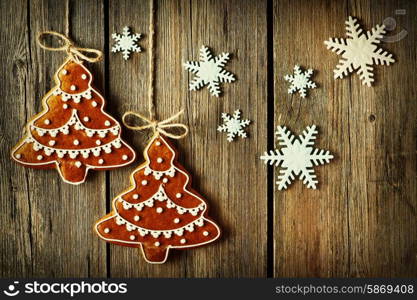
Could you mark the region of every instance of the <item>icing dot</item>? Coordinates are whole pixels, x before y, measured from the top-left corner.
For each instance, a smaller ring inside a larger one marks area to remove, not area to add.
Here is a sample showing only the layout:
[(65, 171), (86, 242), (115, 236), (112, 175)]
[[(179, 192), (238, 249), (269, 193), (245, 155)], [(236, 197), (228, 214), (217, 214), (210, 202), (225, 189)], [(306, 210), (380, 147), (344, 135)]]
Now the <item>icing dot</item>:
[(98, 163), (101, 164), (105, 163), (104, 162), (104, 160), (103, 159), (99, 159)]
[(134, 217), (134, 221), (139, 221), (140, 219), (141, 218), (137, 215), (135, 216)]
[(182, 244), (185, 244), (186, 242), (186, 238), (185, 240), (184, 238), (180, 240), (181, 245)]
[(175, 218), (174, 221), (174, 223), (178, 224), (180, 221), (180, 219), (179, 218)]
[(110, 121), (106, 120), (104, 124), (106, 126), (110, 126), (111, 125)]
[(45, 125), (49, 125), (51, 123), (49, 119), (45, 119), (44, 122)]
[(130, 237), (130, 240), (133, 240), (131, 241), (135, 240), (135, 236), (134, 235), (130, 235), (129, 239)]
[(158, 156), (157, 161), (158, 163), (162, 163), (163, 162), (163, 158), (159, 157)]
[(62, 72), (63, 75), (67, 75), (68, 73), (69, 72), (65, 69), (63, 69)]
[(71, 91), (75, 91), (77, 87), (75, 85), (71, 85), (70, 88)]
[(63, 104), (63, 108), (66, 109), (68, 108), (68, 105), (67, 104)]
[(18, 159), (22, 158), (21, 157), (21, 154), (17, 154), (14, 156)]
[(54, 146), (55, 145), (55, 141), (53, 140), (51, 140), (47, 143), (51, 146)]
[(168, 182), (168, 178), (163, 178), (162, 182), (163, 180), (163, 183), (167, 183)]
[(96, 145), (101, 145), (101, 141), (100, 140), (96, 140)]
[(209, 234), (209, 232), (208, 231), (204, 231), (203, 234), (204, 236), (208, 236)]
[(75, 164), (77, 168), (80, 168), (82, 164), (80, 161), (76, 161)]
[(43, 156), (42, 155), (38, 155), (37, 158), (38, 160), (42, 160), (43, 158)]
[(109, 228), (105, 228), (104, 230), (104, 234), (105, 232), (106, 234), (110, 232), (110, 229)]
[(141, 184), (143, 185), (147, 185), (148, 183), (148, 181), (146, 180), (142, 180)]
[(95, 107), (97, 106), (97, 102), (96, 101), (92, 101), (92, 106)]
[(75, 139), (73, 142), (74, 145), (79, 145), (80, 144), (79, 140)]
[(134, 194), (133, 196), (133, 200), (134, 198), (135, 200), (139, 198), (139, 195), (138, 194)]
[(160, 146), (161, 144), (161, 142), (160, 141), (156, 141), (155, 145), (156, 143), (156, 146)]
[(156, 210), (157, 213), (162, 213), (163, 212), (163, 208), (162, 207), (158, 207)]
[(153, 244), (157, 247), (161, 246), (160, 245), (160, 242), (156, 242)]
[(86, 74), (82, 74), (81, 77), (81, 78), (85, 80), (86, 78), (87, 80), (87, 75)]
[(176, 196), (176, 198), (181, 198), (182, 196), (182, 194), (181, 193), (177, 193)]
[(122, 158), (123, 160), (127, 160), (128, 158), (128, 156), (127, 155), (123, 155)]
[(89, 120), (89, 117), (85, 117), (82, 119), (86, 122), (90, 121)]

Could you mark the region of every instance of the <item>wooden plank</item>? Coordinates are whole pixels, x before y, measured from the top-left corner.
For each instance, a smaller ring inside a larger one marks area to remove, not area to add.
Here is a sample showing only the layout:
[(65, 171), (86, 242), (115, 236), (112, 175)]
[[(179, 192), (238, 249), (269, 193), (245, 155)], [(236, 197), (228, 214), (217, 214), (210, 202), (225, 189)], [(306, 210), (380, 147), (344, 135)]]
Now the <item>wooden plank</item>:
[[(182, 119), (191, 129), (190, 135), (176, 143), (180, 154), (180, 161), (194, 175), (193, 186), (207, 198), (211, 216), (222, 226), (224, 234), (221, 240), (205, 247), (184, 251), (172, 251), (167, 263), (163, 265), (147, 265), (135, 250), (111, 246), (111, 276), (172, 277), (253, 277), (266, 276), (266, 171), (258, 160), (258, 149), (266, 147), (266, 123), (262, 121), (266, 119), (266, 1), (203, 1), (195, 2), (173, 1), (158, 1), (156, 17), (157, 27), (156, 44), (156, 88), (157, 114), (160, 119), (167, 118), (185, 106), (185, 115)], [(216, 55), (224, 51), (234, 54), (226, 68), (236, 74), (238, 79), (236, 83), (223, 85), (224, 96), (219, 99), (209, 95), (208, 91), (188, 92), (188, 83), (192, 76), (183, 69), (182, 63), (188, 60), (198, 60), (201, 45), (210, 46)], [(147, 93), (145, 80), (148, 76), (146, 56), (135, 54), (132, 61), (123, 63), (120, 57), (111, 57), (115, 62), (110, 63), (110, 78), (111, 90), (118, 94), (118, 107), (147, 112)], [(120, 29), (121, 25), (130, 24), (139, 32), (147, 32), (148, 25), (142, 22), (149, 19), (146, 4), (120, 1), (116, 7), (110, 6), (110, 28)], [(243, 115), (255, 122), (249, 129), (250, 139), (227, 143), (224, 135), (216, 132), (221, 112), (231, 112), (238, 108), (242, 109)], [(112, 196), (128, 185), (128, 171), (124, 170), (123, 177), (112, 178)], [(118, 75), (123, 71), (132, 75), (132, 79)], [(142, 150), (146, 139), (142, 139), (138, 152)], [(136, 17), (131, 20), (130, 11), (136, 11)], [(135, 143), (138, 136), (147, 135), (143, 133), (135, 133)], [(147, 45), (142, 43), (146, 53)], [(133, 102), (129, 106), (124, 102)], [(119, 182), (126, 182), (122, 187)]]
[[(315, 78), (320, 85), (307, 100), (284, 96), (286, 100), (276, 105), (276, 116), (277, 124), (287, 123), (293, 129), (300, 131), (306, 125), (313, 122), (320, 126), (319, 147), (330, 149), (337, 155), (332, 164), (317, 168), (321, 182), (319, 191), (309, 191), (298, 182), (284, 193), (275, 191), (276, 204), (275, 261), (275, 276), (415, 276), (416, 272), (416, 171), (415, 133), (416, 95), (413, 85), (415, 81), (415, 24), (411, 21), (417, 7), (408, 0), (398, 3), (353, 1), (348, 3), (319, 1), (308, 4), (304, 1), (290, 2), (278, 1), (275, 5), (275, 43), (276, 89), (276, 96), (285, 94), (285, 84), (281, 78), (296, 63), (303, 63), (319, 70)], [(408, 13), (397, 21), (409, 31), (407, 38), (397, 43), (382, 45), (399, 57), (399, 61), (391, 67), (376, 67), (376, 86), (370, 89), (362, 85), (356, 74), (342, 80), (333, 80), (333, 70), (339, 58), (324, 47), (321, 42), (331, 37), (341, 37), (345, 35), (344, 20), (350, 15), (360, 17), (367, 30), (402, 7)]]
[[(416, 147), (417, 141), (416, 132), (417, 100), (415, 84), (417, 82), (416, 69), (416, 44), (417, 26), (415, 19), (417, 8), (415, 1), (385, 1), (381, 2), (369, 1), (349, 1), (348, 11), (350, 15), (358, 17), (362, 25), (367, 31), (376, 24), (381, 24), (386, 17), (396, 18), (398, 28), (386, 35), (393, 36), (403, 29), (409, 32), (405, 38), (393, 43), (383, 43), (382, 47), (395, 55), (397, 62), (391, 66), (376, 66), (375, 71), (376, 82), (374, 88), (363, 87), (356, 76), (351, 79), (351, 99), (349, 120), (352, 164), (352, 176), (349, 183), (349, 214), (351, 253), (351, 276), (372, 277), (400, 277), (417, 275), (417, 220), (416, 216), (417, 198)], [(406, 15), (395, 15), (396, 9), (405, 9)]]
[[(25, 122), (27, 113), (25, 109), (26, 95), (28, 91), (28, 74), (30, 59), (29, 42), (27, 32), (27, 1), (23, 1), (0, 2), (0, 30), (3, 42), (8, 47), (0, 46), (1, 67), (1, 74), (7, 74), (7, 80), (2, 80), (0, 84), (0, 97), (2, 101), (1, 111), (3, 116), (14, 116), (10, 118), (0, 117), (1, 136), (0, 143), (1, 149), (0, 154), (2, 165), (0, 187), (1, 198), (0, 205), (0, 222), (2, 229), (2, 237), (0, 241), (0, 278), (32, 276), (33, 272), (32, 263), (33, 259), (32, 255), (31, 216), (30, 190), (27, 180), (27, 171), (11, 161), (9, 151), (17, 141)], [(13, 23), (13, 30), (10, 30)]]
[[(17, 187), (11, 191), (10, 199), (16, 199), (14, 211), (11, 215), (24, 220), (18, 223), (22, 228), (16, 232), (21, 232), (17, 237), (25, 247), (23, 251), (19, 245), (15, 249), (9, 248), (5, 255), (21, 260), (16, 271), (8, 268), (12, 274), (32, 276), (67, 277), (106, 276), (105, 247), (93, 240), (92, 224), (99, 214), (105, 211), (105, 188), (102, 184), (106, 175), (90, 174), (88, 182), (80, 186), (74, 186), (63, 183), (56, 171), (26, 169), (20, 166), (10, 165), (10, 171), (19, 174), (12, 184)], [(15, 90), (16, 94), (2, 98), (13, 100), (13, 104), (4, 106), (3, 114), (17, 116), (9, 129), (15, 135), (24, 126), (28, 119), (41, 110), (41, 100), (54, 84), (53, 75), (65, 58), (65, 53), (51, 52), (41, 49), (36, 43), (36, 33), (43, 30), (65, 31), (66, 1), (30, 1), (29, 11), (17, 9), (16, 16), (27, 13), (19, 24), (26, 21), (25, 27), (17, 37), (22, 50), (18, 52), (21, 56), (10, 61), (18, 66), (16, 70), (21, 88)], [(95, 28), (103, 27), (102, 7), (96, 2), (77, 1), (71, 3), (72, 11), (71, 23), (76, 40), (83, 35), (86, 46), (97, 46), (102, 49), (103, 37)], [(17, 142), (17, 136), (8, 140), (8, 149)], [(18, 257), (12, 250), (18, 250)], [(88, 28), (83, 28), (89, 20)], [(18, 26), (14, 18), (13, 25)], [(3, 225), (9, 223), (2, 221)]]
[[(274, 266), (274, 277), (318, 277), (325, 276), (334, 277), (347, 276), (349, 271), (349, 239), (348, 232), (349, 220), (347, 203), (349, 199), (348, 186), (350, 176), (350, 152), (348, 123), (350, 94), (348, 83), (333, 80), (333, 70), (336, 60), (335, 55), (327, 50), (323, 42), (331, 36), (344, 36), (344, 25), (346, 6), (342, 1), (274, 1), (274, 33), (275, 125), (285, 125), (296, 134), (301, 134), (305, 127), (313, 124), (317, 125), (319, 132), (315, 147), (330, 150), (336, 158), (329, 164), (315, 168), (319, 183), (318, 190), (309, 189), (298, 179), (285, 191), (274, 190), (275, 215), (274, 236), (275, 245)], [(297, 94), (287, 95), (288, 84), (283, 77), (287, 74), (291, 74), (295, 64), (315, 70), (313, 79), (320, 87), (309, 91), (308, 98), (303, 99)], [(279, 173), (278, 167), (275, 171), (275, 179)]]

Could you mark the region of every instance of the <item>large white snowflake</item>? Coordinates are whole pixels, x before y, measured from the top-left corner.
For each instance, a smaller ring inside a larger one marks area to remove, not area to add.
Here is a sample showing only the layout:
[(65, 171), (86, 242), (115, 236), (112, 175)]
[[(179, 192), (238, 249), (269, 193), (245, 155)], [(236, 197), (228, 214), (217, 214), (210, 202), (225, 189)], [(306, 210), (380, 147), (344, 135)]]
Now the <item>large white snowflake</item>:
[(285, 169), (280, 170), (280, 174), (277, 182), (279, 190), (286, 189), (288, 184), (294, 179), (294, 175), (299, 177), (308, 188), (316, 189), (316, 185), (318, 181), (312, 167), (329, 162), (334, 157), (329, 153), (331, 152), (311, 147), (313, 146), (318, 132), (315, 125), (307, 127), (303, 132), (303, 135), (299, 135), (297, 139), (286, 127), (278, 126), (276, 133), (278, 137), (279, 143), (283, 147), (279, 150), (277, 149), (266, 152), (260, 158), (271, 165), (280, 166)]
[(200, 62), (191, 61), (184, 63), (185, 69), (197, 75), (190, 83), (189, 87), (191, 91), (197, 90), (206, 85), (208, 85), (208, 88), (212, 95), (219, 97), (221, 91), (218, 83), (225, 82), (232, 82), (236, 79), (233, 74), (223, 69), (225, 65), (230, 58), (230, 53), (223, 53), (215, 57), (214, 58), (212, 54), (208, 47), (203, 45), (200, 50)]
[(313, 81), (309, 80), (313, 73), (313, 69), (308, 69), (307, 71), (303, 72), (297, 64), (294, 68), (294, 75), (285, 75), (284, 78), (285, 80), (290, 82), (291, 84), (290, 88), (289, 88), (287, 93), (292, 94), (298, 90), (302, 98), (306, 98), (306, 89), (309, 88), (311, 89), (316, 87), (316, 85)]
[(385, 25), (377, 25), (369, 31), (362, 33), (362, 30), (356, 19), (350, 16), (346, 22), (346, 34), (349, 38), (348, 39), (338, 38), (331, 38), (327, 41), (325, 43), (328, 49), (342, 56), (334, 72), (334, 78), (342, 78), (357, 69), (357, 71), (363, 84), (365, 84), (370, 87), (374, 80), (372, 71), (373, 71), (372, 65), (384, 64), (388, 65), (395, 62), (391, 54), (376, 46), (379, 44), (385, 33)]
[(122, 34), (114, 33), (113, 32), (112, 37), (116, 42), (116, 43), (112, 48), (112, 52), (116, 53), (117, 52), (121, 52), (123, 53), (123, 57), (126, 61), (129, 57), (131, 52), (141, 52), (141, 48), (136, 44), (139, 39), (141, 38), (141, 34), (137, 34), (137, 33), (134, 34), (130, 33), (130, 29), (127, 26), (123, 28), (123, 32)]
[(217, 130), (220, 132), (227, 132), (227, 141), (232, 142), (236, 136), (240, 136), (242, 138), (246, 138), (247, 134), (243, 129), (246, 127), (250, 124), (250, 120), (245, 119), (241, 120), (241, 114), (240, 110), (235, 110), (235, 111), (232, 117), (227, 113), (222, 113), (222, 117), (224, 124), (220, 125)]

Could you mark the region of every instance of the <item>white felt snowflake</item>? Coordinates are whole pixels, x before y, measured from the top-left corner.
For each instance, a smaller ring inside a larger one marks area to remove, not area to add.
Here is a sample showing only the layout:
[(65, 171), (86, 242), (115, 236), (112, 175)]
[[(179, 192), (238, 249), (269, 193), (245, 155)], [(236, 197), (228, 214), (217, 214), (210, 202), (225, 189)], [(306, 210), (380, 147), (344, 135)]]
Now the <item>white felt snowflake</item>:
[(247, 134), (243, 129), (249, 125), (251, 121), (246, 119), (241, 120), (241, 114), (240, 110), (235, 110), (235, 111), (232, 117), (227, 113), (222, 113), (222, 118), (224, 123), (216, 129), (220, 132), (227, 132), (227, 141), (232, 142), (236, 136), (240, 136), (242, 138), (246, 138)]
[(313, 69), (308, 69), (308, 70), (304, 72), (303, 73), (301, 69), (297, 64), (294, 68), (294, 75), (285, 75), (284, 78), (285, 80), (290, 82), (291, 84), (290, 88), (289, 88), (287, 93), (292, 94), (298, 90), (302, 98), (306, 98), (306, 89), (308, 88), (313, 89), (311, 88), (316, 88), (316, 84), (312, 81), (310, 79), (313, 73)]
[(395, 62), (391, 54), (378, 47), (377, 44), (379, 44), (385, 33), (385, 25), (377, 25), (365, 34), (357, 23), (356, 19), (350, 16), (346, 22), (346, 28), (348, 39), (338, 38), (331, 38), (327, 41), (325, 43), (328, 49), (342, 56), (334, 72), (334, 78), (342, 78), (355, 70), (356, 70), (363, 84), (365, 84), (370, 87), (374, 80), (372, 71), (373, 71), (372, 65), (384, 64), (388, 65)]
[(134, 34), (130, 33), (130, 29), (127, 26), (123, 28), (123, 32), (122, 34), (114, 33), (113, 32), (112, 37), (116, 42), (116, 43), (112, 48), (112, 52), (116, 53), (117, 52), (121, 52), (123, 53), (123, 57), (126, 61), (129, 57), (131, 52), (141, 52), (141, 48), (135, 43), (141, 38), (141, 34)]
[(315, 125), (306, 127), (308, 128), (303, 131), (303, 135), (299, 135), (297, 139), (286, 127), (278, 126), (276, 134), (277, 134), (280, 146), (284, 146), (280, 150), (276, 149), (269, 152), (265, 152), (260, 158), (271, 165), (280, 166), (286, 169), (280, 170), (277, 183), (279, 190), (286, 189), (288, 184), (294, 179), (294, 175), (299, 177), (308, 188), (316, 189), (317, 179), (312, 167), (321, 164), (328, 163), (334, 157), (329, 153), (331, 152), (311, 147), (313, 146), (318, 132)]
[(189, 85), (190, 90), (193, 91), (197, 90), (206, 85), (208, 85), (209, 90), (213, 96), (219, 97), (221, 91), (218, 83), (225, 82), (232, 82), (236, 79), (233, 74), (223, 69), (225, 65), (230, 58), (230, 53), (223, 53), (215, 57), (214, 58), (212, 54), (208, 47), (203, 45), (200, 50), (200, 61), (198, 62), (191, 61), (184, 63), (185, 69), (197, 75)]

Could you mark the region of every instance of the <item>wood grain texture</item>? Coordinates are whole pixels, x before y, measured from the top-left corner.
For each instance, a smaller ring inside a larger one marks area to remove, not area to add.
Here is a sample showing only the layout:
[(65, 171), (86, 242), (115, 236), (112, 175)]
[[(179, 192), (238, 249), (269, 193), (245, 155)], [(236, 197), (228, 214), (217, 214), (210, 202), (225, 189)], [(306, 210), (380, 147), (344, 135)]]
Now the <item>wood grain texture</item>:
[[(275, 276), (320, 276), (329, 277), (384, 276), (415, 276), (416, 272), (416, 139), (416, 127), (415, 120), (417, 109), (415, 83), (415, 24), (411, 21), (417, 5), (405, 1), (393, 4), (389, 1), (275, 1), (274, 12), (274, 34), (275, 96), (277, 100), (275, 115), (276, 125), (285, 125), (300, 133), (306, 125), (316, 124), (319, 128), (318, 147), (331, 150), (336, 156), (331, 164), (315, 168), (320, 182), (319, 190), (307, 190), (300, 182), (296, 182), (285, 192), (275, 191)], [(340, 57), (327, 50), (323, 42), (330, 37), (345, 37), (344, 22), (350, 14), (359, 18), (367, 31), (390, 15), (398, 19), (398, 25), (407, 28), (409, 34), (404, 40), (382, 46), (397, 56), (399, 61), (390, 67), (379, 66), (375, 67), (376, 81), (373, 88), (363, 87), (356, 74), (342, 80), (333, 80), (333, 70)], [(291, 72), (295, 64), (319, 70), (313, 78), (321, 87), (311, 91), (308, 99), (301, 100), (298, 96), (286, 95), (286, 85), (282, 76)], [(400, 17), (394, 15), (396, 8), (407, 10), (407, 15)]]
[[(0, 277), (314, 277), (417, 276), (417, 122), (416, 68), (417, 56), (417, 6), (415, 1), (329, 0), (242, 0), (156, 1), (156, 106), (158, 118), (164, 119), (185, 108), (181, 121), (191, 127), (190, 134), (184, 139), (174, 142), (179, 152), (179, 161), (193, 176), (193, 187), (207, 199), (211, 216), (223, 230), (223, 238), (208, 246), (184, 251), (172, 251), (165, 265), (148, 265), (136, 249), (105, 244), (92, 231), (93, 223), (109, 211), (112, 198), (129, 186), (129, 174), (143, 161), (142, 152), (152, 133), (148, 131), (138, 132), (123, 129), (122, 137), (137, 150), (138, 160), (129, 167), (106, 172), (91, 172), (85, 185), (74, 186), (63, 183), (56, 171), (26, 169), (9, 160), (9, 151), (17, 142), (28, 119), (41, 110), (41, 99), (53, 85), (53, 74), (64, 59), (65, 53), (45, 51), (36, 45), (35, 36), (41, 30), (65, 31), (67, 20), (70, 25), (70, 36), (78, 45), (103, 50), (106, 56), (102, 62), (87, 65), (94, 75), (95, 85), (107, 101), (106, 110), (119, 120), (126, 110), (147, 113), (149, 0), (125, 0), (119, 1), (83, 0), (55, 1), (42, 0), (30, 1), (0, 1), (1, 70), (4, 77), (0, 84), (0, 113), (0, 140), (2, 164), (0, 182)], [(333, 80), (333, 71), (340, 57), (325, 48), (324, 39), (345, 36), (344, 22), (349, 15), (356, 16), (366, 31), (389, 16), (397, 20), (397, 29), (387, 34), (393, 36), (403, 29), (408, 32), (406, 37), (394, 43), (384, 43), (382, 47), (393, 53), (397, 62), (391, 66), (376, 66), (375, 71), (376, 81), (373, 89), (363, 86), (355, 73), (344, 79)], [(298, 134), (310, 124), (317, 124), (319, 131), (317, 146), (331, 151), (336, 157), (331, 163), (316, 168), (319, 181), (319, 190), (310, 190), (297, 180), (284, 192), (272, 187), (278, 170), (265, 167), (259, 156), (276, 142), (274, 134), (276, 125), (285, 125)], [(237, 82), (222, 85), (223, 97), (212, 97), (207, 89), (189, 93), (188, 84), (194, 77), (181, 66), (187, 60), (198, 60), (201, 45), (209, 46), (215, 55), (225, 52), (232, 53), (232, 58), (225, 68), (236, 75)], [(221, 122), (221, 112), (231, 112), (241, 108), (244, 117), (254, 121), (248, 128), (249, 138), (230, 143), (216, 129)], [(295, 64), (316, 70), (313, 79), (320, 86), (303, 99), (296, 95), (288, 95), (283, 75), (291, 73)], [(127, 62), (120, 55), (111, 53), (113, 32), (121, 32), (124, 25), (144, 35), (139, 42), (143, 52), (133, 54)], [(395, 15), (396, 9), (405, 9), (406, 15)], [(66, 19), (68, 6), (70, 19)]]

